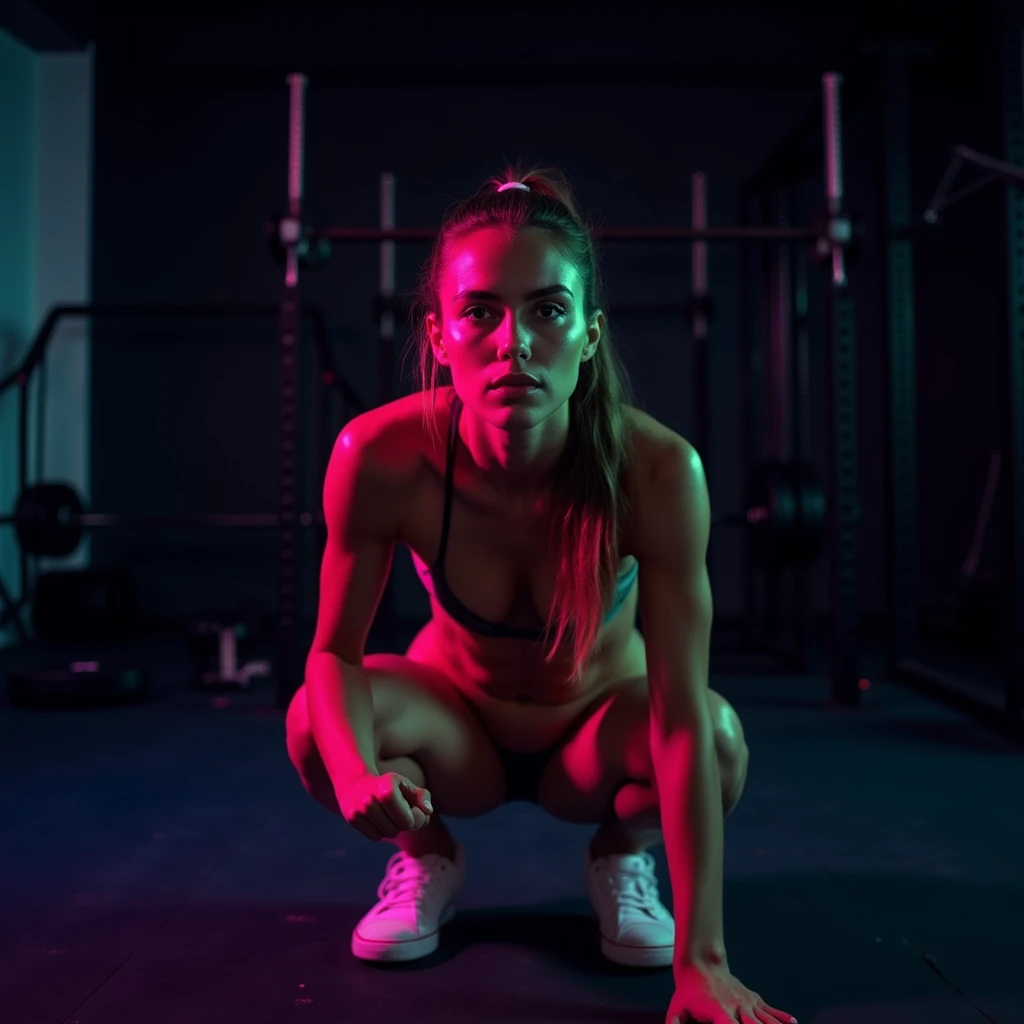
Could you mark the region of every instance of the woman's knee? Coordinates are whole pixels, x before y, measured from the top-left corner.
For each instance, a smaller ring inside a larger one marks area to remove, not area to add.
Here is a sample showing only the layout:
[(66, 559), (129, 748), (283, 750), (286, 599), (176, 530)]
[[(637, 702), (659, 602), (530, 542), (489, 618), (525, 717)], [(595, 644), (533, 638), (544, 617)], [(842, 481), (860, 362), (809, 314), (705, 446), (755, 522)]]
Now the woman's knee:
[(303, 764), (314, 755), (318, 756), (310, 722), (306, 694), (306, 687), (303, 683), (297, 690), (290, 701), (286, 714), (285, 726), (287, 751), (290, 759), (301, 774)]
[[(307, 686), (304, 682), (295, 693), (287, 708), (285, 725), (287, 750), (290, 760), (304, 780), (311, 776), (318, 781), (327, 773), (312, 730), (307, 697)], [(394, 688), (388, 685), (388, 668), (395, 668), (391, 655), (373, 655), (366, 658), (363, 665), (370, 683), (373, 707), (374, 748), (376, 754), (380, 754), (385, 731), (392, 732), (388, 727), (394, 724), (402, 703), (401, 697), (392, 692)]]
[(729, 783), (734, 785), (745, 777), (749, 758), (749, 753), (741, 721), (734, 708), (723, 698), (719, 697), (713, 718), (715, 748), (718, 758), (720, 770), (728, 779)]
[[(369, 679), (373, 703), (374, 747), (378, 770), (404, 773), (417, 785), (427, 785), (438, 810), (459, 817), (474, 817), (501, 804), (505, 786), (504, 773), (497, 750), (453, 683), (437, 670), (399, 655), (381, 653), (366, 656), (362, 666)], [(304, 685), (291, 700), (286, 717), (288, 754), (307, 790), (322, 803), (338, 805), (311, 729)]]
[(711, 702), (715, 744), (722, 787), (724, 809), (727, 814), (737, 805), (745, 786), (750, 755), (739, 716), (728, 701), (711, 691), (715, 699)]
[(288, 756), (296, 770), (305, 789), (319, 802), (337, 814), (339, 810), (333, 786), (316, 744), (309, 718), (305, 683), (295, 693), (287, 710), (285, 727)]
[(452, 680), (434, 667), (401, 655), (377, 654), (363, 660), (371, 679), (378, 761), (381, 766), (414, 763), (428, 789), (439, 812), (459, 817), (472, 817), (485, 813), (502, 803), (505, 782), (503, 769), (494, 744)]

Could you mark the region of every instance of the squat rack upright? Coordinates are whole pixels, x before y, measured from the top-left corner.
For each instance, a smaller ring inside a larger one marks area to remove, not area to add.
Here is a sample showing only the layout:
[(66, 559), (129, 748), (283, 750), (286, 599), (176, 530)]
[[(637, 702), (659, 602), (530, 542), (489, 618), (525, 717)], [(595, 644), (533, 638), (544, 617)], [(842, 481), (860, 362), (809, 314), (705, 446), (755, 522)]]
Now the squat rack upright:
[[(825, 297), (829, 312), (827, 461), (828, 553), (831, 624), (830, 649), (830, 702), (837, 706), (854, 706), (860, 702), (859, 505), (857, 490), (857, 417), (855, 327), (855, 304), (846, 270), (847, 248), (854, 232), (845, 205), (840, 93), (843, 76), (827, 72), (821, 80), (825, 178), (825, 213), (820, 226), (656, 227), (607, 228), (596, 231), (598, 239), (620, 242), (775, 243), (782, 245), (803, 242), (814, 246), (817, 257), (829, 266)], [(298, 467), (296, 447), (298, 432), (298, 343), (301, 312), (300, 272), (304, 257), (318, 241), (382, 244), (382, 269), (396, 243), (432, 241), (437, 229), (397, 228), (393, 223), (377, 228), (321, 227), (303, 225), (306, 75), (296, 73), (288, 76), (289, 110), (287, 214), (275, 222), (273, 242), (284, 256), (285, 276), (280, 305), (280, 334), (278, 578), (276, 654), (277, 703), (285, 708), (302, 680), (303, 668), (298, 649)]]
[[(884, 181), (881, 218), (884, 248), (886, 353), (888, 377), (887, 418), (888, 665), (891, 677), (1012, 737), (1024, 739), (1024, 190), (1024, 38), (1020, 0), (998, 0), (994, 28), (998, 37), (1005, 160), (991, 159), (959, 145), (953, 147), (950, 166), (922, 216), (915, 216), (911, 206), (911, 101), (909, 58), (914, 51), (891, 45), (881, 49), (881, 123)], [(1002, 472), (1000, 487), (1003, 535), (1002, 580), (1002, 694), (998, 694), (932, 663), (920, 643), (920, 623), (917, 444), (917, 357), (915, 339), (913, 244), (935, 224), (941, 209), (994, 181), (1004, 186), (1006, 227), (1006, 325), (1002, 343), (998, 427)], [(948, 194), (956, 170), (965, 163), (988, 173), (973, 185)]]

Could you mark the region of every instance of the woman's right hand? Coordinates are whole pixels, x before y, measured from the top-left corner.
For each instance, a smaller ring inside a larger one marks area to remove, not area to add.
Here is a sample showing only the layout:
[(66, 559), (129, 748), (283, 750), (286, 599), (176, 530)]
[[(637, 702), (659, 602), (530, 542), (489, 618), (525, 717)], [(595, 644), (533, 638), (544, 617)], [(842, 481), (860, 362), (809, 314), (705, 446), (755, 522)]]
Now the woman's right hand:
[(428, 825), (433, 811), (430, 794), (427, 790), (416, 786), (406, 777), (394, 772), (379, 775), (366, 774), (336, 793), (342, 815), (346, 821), (369, 839), (376, 841), (397, 836), (399, 832), (417, 830)]

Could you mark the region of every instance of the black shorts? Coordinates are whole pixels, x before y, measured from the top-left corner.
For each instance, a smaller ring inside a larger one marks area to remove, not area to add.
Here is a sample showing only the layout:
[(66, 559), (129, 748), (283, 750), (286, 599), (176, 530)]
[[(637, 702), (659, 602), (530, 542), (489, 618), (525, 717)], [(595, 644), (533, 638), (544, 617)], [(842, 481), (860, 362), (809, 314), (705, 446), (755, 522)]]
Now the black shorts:
[(522, 801), (537, 803), (540, 782), (544, 772), (553, 757), (556, 748), (553, 747), (537, 753), (522, 753), (499, 749), (498, 752), (502, 762), (506, 783), (505, 802)]

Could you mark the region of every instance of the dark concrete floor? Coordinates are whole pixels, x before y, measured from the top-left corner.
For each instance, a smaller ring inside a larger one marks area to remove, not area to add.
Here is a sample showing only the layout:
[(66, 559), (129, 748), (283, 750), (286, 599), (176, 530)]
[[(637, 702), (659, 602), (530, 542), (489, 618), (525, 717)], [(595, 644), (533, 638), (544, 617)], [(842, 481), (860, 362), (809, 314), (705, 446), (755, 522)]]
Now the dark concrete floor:
[[(305, 796), (284, 753), (282, 719), (269, 686), (222, 702), (187, 690), (188, 664), (181, 646), (158, 639), (120, 654), (152, 668), (160, 699), (136, 706), (94, 711), (29, 712), (0, 705), (0, 1020), (7, 1024), (268, 1024), (369, 1021), (564, 1024), (661, 1024), (671, 992), (671, 974), (619, 970), (601, 959), (584, 892), (581, 855), (590, 830), (553, 821), (532, 805), (514, 804), (481, 819), (451, 823), (467, 854), (467, 881), (460, 914), (444, 932), (439, 953), (416, 964), (382, 970), (353, 960), (348, 947), (351, 928), (373, 901), (390, 848), (368, 842)], [(1024, 757), (1020, 750), (952, 712), (876, 678), (857, 711), (828, 710), (823, 677), (724, 675), (712, 680), (741, 713), (753, 757), (747, 790), (726, 831), (726, 936), (732, 969), (743, 981), (805, 1024), (1024, 1024)], [(667, 902), (669, 878), (659, 850), (659, 876)], [(22, 656), (0, 651), (0, 668)]]

